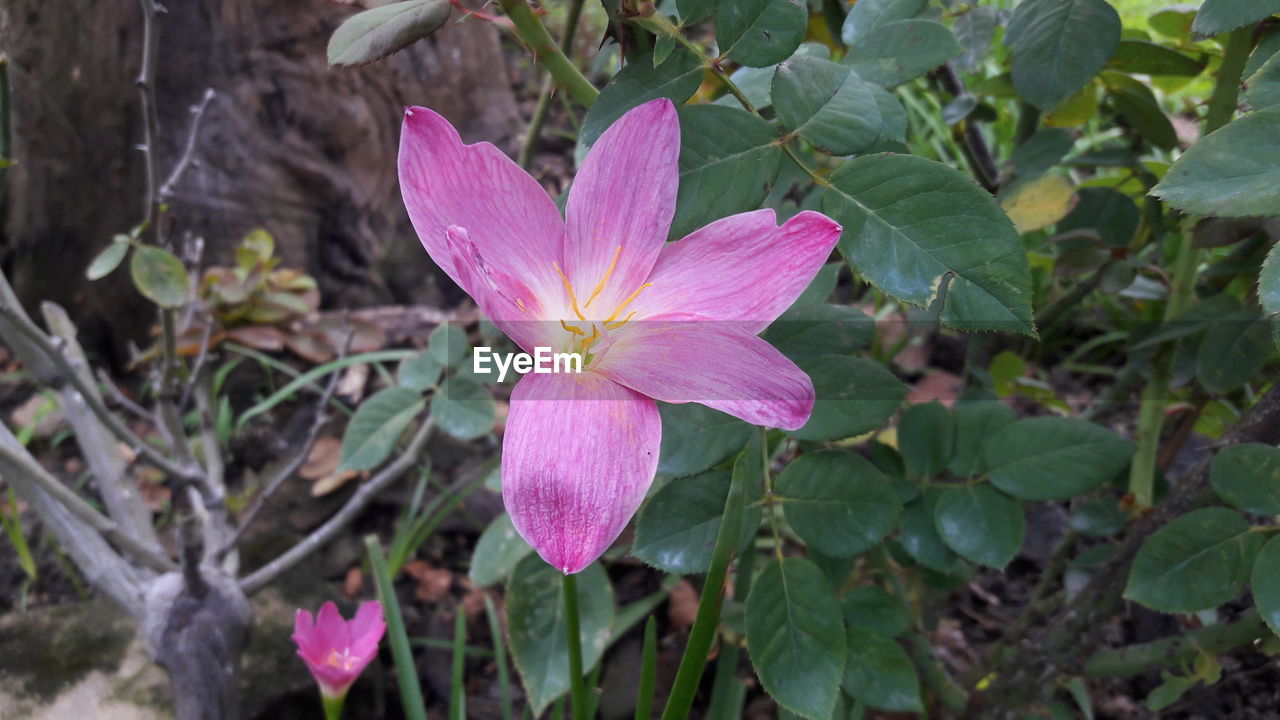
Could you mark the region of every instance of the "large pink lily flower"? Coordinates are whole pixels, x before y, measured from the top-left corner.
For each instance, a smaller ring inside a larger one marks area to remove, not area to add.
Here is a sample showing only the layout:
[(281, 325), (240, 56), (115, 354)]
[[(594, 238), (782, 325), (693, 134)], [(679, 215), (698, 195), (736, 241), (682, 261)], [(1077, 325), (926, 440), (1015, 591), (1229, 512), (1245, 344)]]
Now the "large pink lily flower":
[(815, 399), (809, 376), (757, 335), (798, 297), (830, 255), (842, 228), (823, 214), (803, 211), (779, 227), (772, 209), (749, 212), (717, 220), (677, 242), (666, 244), (676, 205), (680, 129), (674, 105), (666, 99), (648, 102), (626, 113), (593, 145), (570, 190), (564, 219), (539, 184), (490, 143), (466, 145), (443, 117), (420, 106), (406, 110), (399, 157), (401, 191), (414, 227), (431, 258), (473, 299), (493, 323), (529, 354), (540, 347), (583, 356), (583, 373), (525, 374), (513, 389), (503, 442), (502, 497), (516, 529), (547, 562), (568, 575), (584, 569), (613, 543), (644, 499), (657, 467), (662, 426), (654, 399), (673, 403), (698, 402), (758, 425), (796, 430), (808, 420)]
[(326, 602), (315, 617), (308, 611), (298, 609), (295, 620), (295, 631), (292, 637), (298, 648), (298, 655), (303, 659), (320, 688), (327, 705), (330, 700), (341, 700), (359, 675), (376, 655), (378, 645), (386, 629), (381, 604), (374, 600), (362, 603), (351, 621), (344, 620), (334, 602)]

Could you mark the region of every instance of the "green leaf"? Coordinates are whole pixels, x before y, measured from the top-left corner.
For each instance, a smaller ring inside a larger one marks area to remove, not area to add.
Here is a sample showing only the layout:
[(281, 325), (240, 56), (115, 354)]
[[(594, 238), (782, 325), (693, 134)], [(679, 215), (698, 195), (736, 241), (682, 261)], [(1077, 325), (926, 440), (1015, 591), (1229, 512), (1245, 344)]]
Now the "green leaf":
[(628, 111), (646, 102), (660, 98), (668, 98), (678, 105), (689, 99), (698, 88), (703, 78), (703, 65), (698, 57), (684, 49), (677, 49), (655, 69), (649, 56), (633, 59), (614, 76), (602, 90), (584, 118), (579, 140), (582, 145), (589, 147), (616, 121)]
[(722, 462), (741, 449), (750, 438), (752, 429), (750, 425), (732, 416), (696, 403), (671, 404), (659, 403), (662, 433), (658, 473), (677, 476), (690, 475), (704, 471)]
[(86, 272), (87, 277), (91, 282), (100, 279), (108, 275), (116, 269), (125, 258), (131, 246), (128, 240), (128, 236), (117, 234), (116, 238), (123, 238), (123, 241), (116, 239), (99, 253), (91, 262)]
[(1207, 36), (1214, 35), (1257, 23), (1280, 11), (1280, 0), (1205, 0), (1198, 12), (1192, 25), (1192, 30), (1196, 35)]
[(789, 434), (804, 440), (833, 440), (856, 436), (879, 428), (892, 416), (906, 395), (906, 387), (891, 373), (878, 363), (860, 358), (826, 356), (802, 363), (801, 366), (814, 382), (816, 400), (812, 414), (805, 426)]
[(911, 624), (910, 615), (903, 603), (881, 587), (873, 585), (860, 585), (849, 590), (841, 600), (847, 627), (876, 632), (890, 637), (899, 635), (907, 630)]
[[(518, 563), (507, 586), (507, 608), (509, 645), (535, 717), (539, 716), (548, 705), (567, 691), (570, 685), (566, 623), (563, 599), (563, 576), (534, 553)], [(607, 576), (599, 563), (594, 563), (577, 575), (579, 598), (580, 634), (584, 669), (593, 667), (600, 659), (610, 637), (614, 614), (614, 595)]]
[(493, 429), (496, 417), (496, 407), (490, 391), (482, 385), (459, 378), (448, 378), (441, 382), (431, 402), (431, 414), (440, 429), (461, 440), (472, 440), (486, 435)]
[(1015, 148), (1010, 158), (1010, 163), (1015, 174), (1023, 178), (1034, 178), (1042, 174), (1057, 164), (1074, 146), (1074, 139), (1070, 133), (1060, 128), (1041, 128)]
[(808, 286), (794, 302), (789, 309), (796, 309), (801, 307), (822, 305), (829, 299), (837, 284), (843, 263), (837, 261), (825, 264), (818, 272)]
[(1107, 66), (1113, 70), (1126, 73), (1159, 76), (1192, 77), (1199, 75), (1205, 68), (1205, 62), (1193, 58), (1170, 48), (1144, 40), (1122, 39), (1119, 43)]
[(938, 500), (934, 517), (940, 538), (961, 556), (976, 563), (999, 569), (1005, 567), (1013, 558), (1021, 547), (1025, 534), (1025, 520), (1022, 508), (1017, 502), (985, 485), (950, 487)]
[(1107, 73), (1106, 78), (1108, 93), (1114, 107), (1126, 121), (1132, 129), (1153, 146), (1168, 150), (1176, 148), (1179, 141), (1174, 127), (1162, 109), (1152, 90), (1145, 84), (1126, 75)]
[(188, 297), (189, 281), (187, 271), (181, 260), (167, 250), (154, 246), (139, 246), (132, 255), (130, 265), (131, 276), (134, 284), (145, 297), (163, 308), (175, 308), (181, 306)]
[(364, 11), (349, 18), (333, 33), (328, 45), (328, 63), (333, 66), (348, 66), (366, 64), (386, 57), (423, 38), (441, 27), (447, 20), (451, 11), (449, 0), (405, 0)]
[(1121, 38), (1121, 19), (1115, 9), (1105, 0), (1023, 0), (1015, 9), (1007, 27), (1005, 41), (1012, 51), (1012, 81), (1020, 96), (1042, 110), (1051, 110), (1087, 84), (1110, 60)]
[(1253, 74), (1247, 79), (1247, 89), (1244, 95), (1245, 100), (1255, 109), (1264, 109), (1280, 104), (1280, 51), (1265, 63)]
[(1269, 539), (1259, 552), (1253, 565), (1251, 582), (1254, 599), (1261, 616), (1274, 633), (1280, 635), (1280, 535)]
[(928, 0), (860, 0), (848, 11), (841, 29), (841, 40), (845, 45), (854, 46), (860, 41), (871, 36), (874, 31), (891, 22), (916, 18), (928, 4)]
[(1176, 208), (1192, 214), (1223, 217), (1280, 216), (1280, 164), (1273, 160), (1280, 155), (1280, 107), (1257, 111), (1231, 122), (1198, 141), (1178, 159), (1151, 193)]
[(348, 425), (343, 438), (341, 453), (341, 470), (366, 470), (377, 466), (390, 455), (397, 441), (405, 429), (422, 410), (425, 404), (419, 391), (401, 387), (390, 387), (377, 392), (360, 404)]
[(709, 17), (715, 10), (719, 0), (677, 0), (676, 4), (682, 25), (686, 25), (704, 20)]
[(1211, 484), (1215, 491), (1223, 500), (1244, 511), (1267, 516), (1280, 515), (1280, 448), (1257, 443), (1248, 443), (1226, 447), (1218, 452), (1212, 461), (1210, 475)]
[(994, 7), (974, 6), (968, 11), (957, 18), (953, 27), (954, 37), (963, 49), (963, 53), (954, 63), (961, 69), (967, 72), (973, 72), (979, 68), (985, 59), (993, 41), (999, 11)]
[(1277, 347), (1280, 347), (1280, 243), (1272, 247), (1263, 263), (1259, 278), (1258, 289), (1259, 301), (1263, 310), (1267, 315), (1273, 328)]
[(1088, 501), (1080, 505), (1071, 515), (1069, 520), (1071, 529), (1082, 534), (1097, 537), (1105, 537), (1119, 532), (1127, 525), (1128, 518), (1115, 497), (1103, 496)]
[(799, 558), (786, 558), (768, 564), (753, 583), (746, 603), (746, 639), (752, 662), (764, 688), (780, 706), (814, 720), (829, 718), (836, 702), (846, 661), (846, 639), (839, 601), (820, 569), (810, 561)]
[[(673, 479), (652, 495), (638, 513), (632, 553), (649, 564), (664, 571), (682, 574), (705, 573), (710, 565), (732, 479), (730, 471), (716, 470), (688, 477)], [(742, 521), (740, 548), (750, 542), (759, 528), (762, 511), (759, 506), (749, 506), (760, 498), (760, 487), (746, 487), (747, 508)]]
[(1141, 213), (1134, 201), (1129, 196), (1109, 188), (1086, 187), (1078, 190), (1076, 208), (1056, 225), (1056, 232), (1063, 233), (1086, 229), (1096, 231), (1104, 244), (1114, 247), (1127, 246), (1138, 229)]
[(964, 52), (947, 27), (935, 21), (910, 19), (897, 21), (878, 26), (873, 33), (851, 48), (841, 62), (848, 66), (864, 80), (882, 87), (892, 87), (920, 76)]
[(680, 170), (676, 211), (670, 234), (671, 239), (678, 239), (716, 219), (759, 208), (779, 171), (781, 155), (776, 128), (770, 123), (739, 108), (711, 105), (678, 107), (681, 131)]
[(1135, 450), (1134, 445), (1108, 429), (1084, 420), (1054, 417), (1038, 417), (1018, 421), (1004, 428), (987, 442), (983, 453), (992, 484), (1015, 497), (1026, 500), (1065, 500), (1092, 490), (1116, 476), (1127, 468)]
[(1264, 541), (1263, 536), (1252, 531), (1248, 522), (1234, 511), (1225, 508), (1213, 507), (1193, 511), (1163, 526), (1148, 539), (1136, 555), (1124, 594), (1125, 598), (1162, 612), (1187, 613), (1213, 608), (1236, 597), (1248, 580), (1250, 569)]
[(871, 707), (892, 712), (918, 712), (923, 710), (917, 673), (911, 659), (892, 637), (877, 632), (851, 627), (848, 632), (848, 660), (844, 675), (844, 688), (849, 695)]
[(1196, 376), (1206, 389), (1215, 393), (1228, 392), (1258, 378), (1258, 373), (1266, 363), (1272, 351), (1268, 325), (1255, 311), (1246, 309), (1220, 318), (1210, 325), (1196, 355)]
[(740, 64), (753, 67), (762, 67), (780, 62), (791, 56), (803, 40), (807, 29), (808, 13), (805, 3), (800, 0), (736, 0), (718, 3), (716, 24), (716, 43), (722, 53)]
[(400, 386), (422, 392), (435, 385), (439, 379), (443, 369), (441, 364), (435, 358), (430, 348), (402, 361), (397, 370), (397, 381)]
[(930, 403), (913, 405), (904, 411), (899, 422), (898, 435), (899, 448), (906, 463), (914, 470), (922, 475), (928, 476), (940, 472), (950, 461), (955, 448), (956, 432), (956, 423), (950, 411), (939, 403)]
[(848, 355), (861, 348), (868, 346), (873, 338), (875, 325), (873, 319), (857, 307), (838, 305), (811, 305), (792, 308), (785, 312), (762, 333), (762, 337), (794, 362), (802, 362), (826, 355)]
[(817, 57), (793, 57), (780, 64), (773, 77), (771, 94), (778, 119), (784, 127), (825, 150), (837, 155), (847, 155), (863, 151), (880, 139), (883, 123), (873, 86), (865, 82), (847, 67)]
[(1034, 337), (1030, 301), (1030, 270), (1017, 231), (994, 199), (963, 174), (938, 162), (905, 155), (877, 155), (857, 158), (834, 172), (822, 200), (823, 209), (845, 228), (838, 247), (865, 279), (893, 297), (925, 308), (935, 301), (948, 278), (941, 318), (946, 324), (966, 330), (1014, 330)]
[(516, 531), (508, 513), (502, 512), (489, 524), (479, 537), (471, 558), (471, 563), (467, 577), (478, 586), (487, 586), (504, 582), (519, 562), (531, 553), (532, 549)]
[(905, 508), (901, 519), (899, 541), (906, 553), (921, 565), (941, 573), (948, 574), (953, 572), (960, 560), (944, 542), (938, 532), (934, 518), (938, 501), (946, 491), (945, 486), (933, 486), (925, 487), (919, 498), (909, 503)]
[(1013, 410), (998, 400), (969, 400), (957, 403), (953, 409), (956, 430), (954, 454), (947, 467), (950, 471), (961, 477), (972, 477), (986, 472), (988, 467), (983, 456), (984, 447), (993, 438), (998, 436), (1002, 429), (1015, 421), (1016, 416)]
[(457, 367), (467, 356), (470, 345), (466, 333), (460, 326), (450, 323), (445, 323), (436, 327), (429, 336), (427, 348), (435, 362), (442, 366)]
[(776, 479), (775, 490), (782, 501), (787, 522), (807, 545), (828, 556), (847, 557), (862, 552), (882, 540), (894, 527), (901, 505), (893, 488), (876, 467), (862, 457), (842, 451), (821, 451), (800, 456), (787, 465)]

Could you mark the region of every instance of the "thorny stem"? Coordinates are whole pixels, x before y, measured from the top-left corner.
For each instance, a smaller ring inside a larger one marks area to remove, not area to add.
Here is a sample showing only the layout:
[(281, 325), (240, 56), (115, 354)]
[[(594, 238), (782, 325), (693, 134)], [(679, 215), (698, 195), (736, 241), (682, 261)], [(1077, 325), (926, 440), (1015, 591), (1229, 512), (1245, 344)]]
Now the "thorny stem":
[[(530, 169), (537, 147), (542, 129), (548, 115), (555, 88), (555, 79), (549, 72), (544, 79), (540, 90), (538, 102), (529, 124), (524, 142), (518, 157), (518, 164), (525, 170)], [(585, 0), (573, 0), (569, 9), (565, 30), (559, 46), (566, 55), (572, 55), (572, 45), (576, 34)]]
[(166, 202), (172, 195), (179, 180), (193, 161), (198, 140), (200, 127), (206, 110), (209, 104), (216, 95), (212, 88), (207, 87), (199, 102), (191, 108), (192, 120), (186, 143), (182, 154), (158, 192), (158, 200), (162, 203)]
[(1177, 667), (1190, 662), (1200, 653), (1216, 654), (1225, 652), (1271, 635), (1269, 628), (1262, 620), (1256, 608), (1249, 608), (1235, 621), (1219, 623), (1190, 631), (1185, 634), (1121, 648), (1099, 650), (1085, 662), (1084, 673), (1089, 676), (1126, 677), (1164, 668)]
[(141, 71), (136, 81), (141, 99), (144, 121), (144, 139), (141, 148), (145, 158), (145, 172), (146, 190), (144, 198), (144, 222), (152, 239), (156, 236), (154, 225), (158, 215), (158, 183), (155, 145), (158, 132), (158, 118), (156, 106), (155, 79), (158, 45), (156, 26), (161, 8), (154, 0), (139, 0), (143, 15), (143, 54)]
[(1243, 71), (1247, 63), (1251, 48), (1254, 29), (1251, 25), (1231, 32), (1226, 38), (1224, 55), (1202, 129), (1202, 136), (1213, 132), (1229, 122), (1236, 112), (1238, 105), (1238, 95)]
[(501, 6), (514, 25), (516, 31), (538, 60), (550, 73), (558, 84), (566, 88), (580, 104), (590, 107), (600, 93), (568, 58), (551, 37), (542, 23), (535, 15), (525, 0), (498, 0)]

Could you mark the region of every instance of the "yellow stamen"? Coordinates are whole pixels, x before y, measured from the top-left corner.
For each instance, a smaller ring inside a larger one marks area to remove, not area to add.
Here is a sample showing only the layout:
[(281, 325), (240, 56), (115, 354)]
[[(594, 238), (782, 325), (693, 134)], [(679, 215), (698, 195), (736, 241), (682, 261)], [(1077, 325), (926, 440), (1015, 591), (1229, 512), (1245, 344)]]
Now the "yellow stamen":
[(599, 337), (598, 326), (593, 325), (592, 334), (581, 341), (581, 349), (584, 354), (587, 350)]
[(556, 272), (560, 277), (569, 296), (572, 304), (572, 309), (579, 320), (585, 321), (586, 319), (579, 308), (575, 295), (571, 287), (569, 280), (559, 267), (553, 260), (553, 266)]
[(579, 328), (573, 326), (569, 326), (564, 320), (560, 320), (560, 323), (563, 329), (573, 334), (581, 335), (585, 335), (585, 332)]
[(622, 302), (604, 322), (607, 323), (614, 322), (621, 313), (643, 290), (652, 285), (652, 283), (645, 283)]
[(626, 324), (639, 311), (632, 311), (627, 317), (621, 320), (614, 321), (611, 323), (605, 322), (605, 329), (611, 330), (619, 328)]
[(590, 306), (591, 303), (603, 289), (605, 285), (615, 268), (622, 248), (618, 245), (610, 265), (602, 278), (594, 289), (586, 302), (583, 306), (584, 309)]

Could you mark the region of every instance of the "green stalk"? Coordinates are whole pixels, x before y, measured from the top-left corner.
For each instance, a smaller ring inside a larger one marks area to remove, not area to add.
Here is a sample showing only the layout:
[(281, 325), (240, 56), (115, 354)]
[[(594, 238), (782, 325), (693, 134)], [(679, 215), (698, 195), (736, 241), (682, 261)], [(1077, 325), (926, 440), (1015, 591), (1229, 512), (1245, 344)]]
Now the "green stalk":
[[(742, 717), (747, 687), (736, 680), (735, 676), (740, 662), (741, 652), (740, 643), (722, 643), (722, 648), (718, 658), (706, 717), (710, 720), (735, 720)], [(749, 595), (754, 554), (748, 552), (740, 557), (735, 572), (734, 597), (741, 601)]]
[(541, 22), (534, 14), (525, 0), (498, 0), (501, 6), (522, 39), (532, 51), (537, 59), (551, 74), (558, 84), (566, 88), (575, 99), (584, 106), (589, 107), (593, 104), (599, 92), (565, 54), (551, 37)]
[(449, 716), (451, 720), (466, 720), (465, 668), (466, 648), (466, 615), (462, 607), (458, 606), (456, 613), (451, 673), (451, 690), (449, 708)]
[(1201, 653), (1219, 654), (1272, 635), (1270, 631), (1262, 621), (1257, 608), (1249, 608), (1235, 621), (1215, 624), (1172, 637), (1116, 649), (1106, 649), (1096, 652), (1085, 662), (1084, 674), (1093, 677), (1126, 677), (1150, 672), (1157, 669), (1178, 667), (1190, 662)]
[(572, 716), (574, 720), (586, 720), (587, 694), (583, 676), (583, 663), (580, 630), (578, 595), (576, 584), (576, 576), (572, 574), (565, 574), (563, 584), (563, 594), (566, 617), (566, 625), (572, 706)]
[(325, 695), (322, 696), (323, 707), (326, 720), (340, 720), (345, 700), (345, 694), (338, 697), (332, 697)]
[(647, 618), (644, 634), (641, 675), (638, 689), (634, 716), (636, 720), (651, 720), (652, 712), (656, 679), (657, 649), (655, 618), (651, 615)]
[(502, 720), (511, 720), (512, 714), (512, 707), (509, 674), (507, 662), (505, 643), (495, 607), (490, 596), (486, 593), (484, 596), (487, 620), (493, 641), (502, 710)]
[[(530, 169), (538, 144), (542, 129), (548, 115), (555, 88), (554, 79), (549, 73), (544, 79), (539, 95), (538, 102), (526, 132), (525, 140), (518, 155), (517, 162), (526, 171)], [(560, 49), (568, 56), (572, 56), (572, 46), (585, 0), (572, 0), (569, 10), (565, 29), (559, 45)]]
[(368, 558), (383, 608), (388, 640), (391, 644), (405, 720), (426, 720), (425, 705), (409, 641), (389, 570), (376, 535), (370, 534), (365, 537), (365, 545)]
[(1238, 96), (1242, 74), (1251, 50), (1253, 30), (1252, 25), (1233, 31), (1227, 36), (1223, 58), (1202, 129), (1202, 136), (1211, 133), (1229, 122), (1238, 108)]
[(734, 466), (731, 485), (726, 499), (725, 508), (689, 640), (679, 666), (672, 690), (662, 716), (662, 720), (679, 720), (688, 717), (718, 627), (727, 571), (741, 532), (742, 515), (745, 509), (745, 479), (757, 461), (749, 450), (740, 455)]

